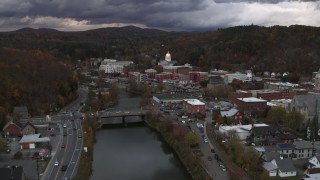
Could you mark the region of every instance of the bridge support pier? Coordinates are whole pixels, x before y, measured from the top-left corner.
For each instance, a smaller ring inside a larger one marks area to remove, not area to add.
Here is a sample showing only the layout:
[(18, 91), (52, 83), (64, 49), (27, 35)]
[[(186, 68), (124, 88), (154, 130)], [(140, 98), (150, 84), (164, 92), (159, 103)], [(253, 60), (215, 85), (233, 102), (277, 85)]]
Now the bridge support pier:
[(122, 123), (126, 128), (127, 124), (125, 120), (125, 117), (127, 116), (122, 116)]

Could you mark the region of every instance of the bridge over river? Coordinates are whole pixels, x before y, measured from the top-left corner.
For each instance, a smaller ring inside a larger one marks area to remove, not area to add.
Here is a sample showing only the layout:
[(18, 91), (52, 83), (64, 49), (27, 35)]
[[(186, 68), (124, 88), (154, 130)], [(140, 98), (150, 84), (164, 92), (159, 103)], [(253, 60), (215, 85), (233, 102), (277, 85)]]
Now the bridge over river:
[(130, 109), (132, 110), (111, 110), (113, 111), (108, 110), (102, 111), (98, 114), (100, 114), (100, 123), (101, 125), (114, 124), (122, 124), (126, 125), (126, 123), (144, 122), (144, 118), (148, 110), (134, 109)]

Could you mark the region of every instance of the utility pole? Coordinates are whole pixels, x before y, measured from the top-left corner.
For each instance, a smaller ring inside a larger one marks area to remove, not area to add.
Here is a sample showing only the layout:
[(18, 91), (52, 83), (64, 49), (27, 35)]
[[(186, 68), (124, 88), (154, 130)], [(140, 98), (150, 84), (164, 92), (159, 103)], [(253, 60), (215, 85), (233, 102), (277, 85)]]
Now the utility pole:
[(36, 157), (37, 169), (37, 176), (38, 180), (40, 180), (39, 176), (39, 172), (38, 159), (40, 157)]

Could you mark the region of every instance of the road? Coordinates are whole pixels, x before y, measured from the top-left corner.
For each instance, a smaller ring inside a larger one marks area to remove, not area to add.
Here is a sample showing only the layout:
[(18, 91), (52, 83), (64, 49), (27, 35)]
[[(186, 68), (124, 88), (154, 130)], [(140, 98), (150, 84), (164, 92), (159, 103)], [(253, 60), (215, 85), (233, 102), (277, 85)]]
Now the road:
[[(68, 178), (72, 178), (76, 174), (81, 153), (83, 144), (82, 135), (83, 137), (83, 132), (80, 119), (81, 114), (79, 111), (81, 107), (80, 102), (85, 102), (87, 95), (88, 90), (84, 89), (79, 89), (78, 91), (79, 97), (73, 102), (64, 108), (56, 115), (51, 117), (51, 121), (57, 123), (60, 129), (59, 141), (58, 146), (53, 148), (52, 157), (41, 179), (46, 180), (62, 180)], [(61, 167), (64, 165), (68, 166), (66, 170), (62, 172)], [(59, 166), (54, 166), (55, 161), (59, 161)], [(65, 146), (63, 149), (61, 146), (63, 143)], [(65, 123), (66, 127), (63, 127)], [(66, 135), (63, 134), (66, 132)], [(81, 135), (81, 137), (78, 136)]]
[[(199, 147), (201, 151), (203, 154), (202, 161), (203, 159), (203, 166), (204, 168), (213, 179), (218, 179), (216, 180), (225, 179), (229, 179), (228, 172), (229, 171), (222, 171), (222, 169), (220, 166), (218, 161), (216, 161), (214, 157), (215, 153), (210, 152), (213, 147), (214, 148), (211, 142), (205, 143), (203, 139), (204, 136), (207, 136), (205, 130), (201, 131), (200, 130), (196, 125), (197, 122), (198, 122), (204, 125), (204, 121), (198, 120), (198, 121), (194, 123), (188, 123), (188, 118), (186, 118), (182, 119), (182, 118), (177, 116), (176, 113), (178, 112), (174, 111), (170, 111), (169, 113), (164, 113), (164, 112), (160, 110), (161, 106), (161, 104), (156, 103), (158, 102), (152, 101), (154, 109), (158, 111), (158, 112), (162, 112), (163, 116), (171, 119), (173, 124), (176, 124), (185, 126), (189, 126), (192, 131), (195, 132), (199, 139)], [(206, 121), (211, 119), (211, 113), (208, 112), (206, 117)], [(207, 159), (208, 155), (212, 157), (212, 161), (208, 161)], [(181, 122), (184, 121), (185, 123)]]

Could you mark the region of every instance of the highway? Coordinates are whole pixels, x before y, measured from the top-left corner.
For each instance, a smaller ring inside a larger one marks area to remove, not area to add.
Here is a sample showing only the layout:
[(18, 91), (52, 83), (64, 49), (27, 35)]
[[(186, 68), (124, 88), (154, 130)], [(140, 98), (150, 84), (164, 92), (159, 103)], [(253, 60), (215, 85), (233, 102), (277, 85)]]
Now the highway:
[[(73, 102), (60, 111), (57, 115), (51, 117), (51, 121), (56, 123), (60, 126), (59, 141), (58, 146), (54, 148), (51, 159), (41, 179), (46, 180), (60, 180), (71, 179), (77, 172), (78, 165), (81, 154), (83, 147), (83, 132), (80, 119), (81, 114), (79, 111), (81, 107), (79, 102), (85, 102), (87, 95), (87, 89), (79, 89), (78, 91), (79, 97)], [(62, 172), (62, 166), (67, 166), (66, 170)], [(60, 165), (56, 166), (54, 165), (57, 160)], [(63, 127), (65, 123), (66, 127)], [(81, 135), (81, 137), (78, 136)], [(64, 145), (64, 147), (61, 146)]]

